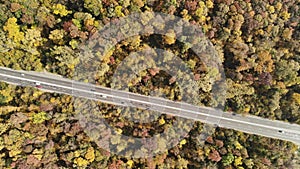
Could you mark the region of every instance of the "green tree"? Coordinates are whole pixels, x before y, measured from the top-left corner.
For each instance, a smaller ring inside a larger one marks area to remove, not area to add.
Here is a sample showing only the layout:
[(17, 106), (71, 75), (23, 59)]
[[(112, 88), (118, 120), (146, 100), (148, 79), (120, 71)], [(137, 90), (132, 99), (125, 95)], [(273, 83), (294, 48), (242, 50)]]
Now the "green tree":
[(228, 155), (222, 157), (222, 162), (224, 166), (228, 166), (229, 165), (234, 161), (234, 157), (233, 154), (229, 153)]

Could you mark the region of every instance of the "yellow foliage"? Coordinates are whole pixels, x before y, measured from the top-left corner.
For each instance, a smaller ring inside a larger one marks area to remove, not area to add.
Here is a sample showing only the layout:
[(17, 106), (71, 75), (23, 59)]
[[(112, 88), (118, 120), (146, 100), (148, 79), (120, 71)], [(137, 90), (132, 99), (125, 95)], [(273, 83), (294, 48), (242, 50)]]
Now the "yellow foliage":
[(274, 13), (275, 11), (275, 10), (274, 6), (270, 6), (268, 9), (270, 13)]
[(213, 8), (213, 4), (214, 5), (212, 1), (211, 0), (207, 0), (206, 3), (207, 8)]
[(284, 20), (288, 20), (290, 17), (290, 13), (286, 12), (288, 11), (283, 11), (280, 15)]
[(87, 19), (86, 19), (84, 24), (87, 25), (98, 27), (99, 27), (99, 22), (94, 20), (94, 18), (89, 18)]
[(95, 152), (93, 147), (89, 147), (86, 154), (85, 153), (85, 157), (89, 162), (93, 162), (95, 159)]
[(21, 107), (9, 106), (4, 106), (0, 107), (0, 114), (7, 114), (14, 111), (20, 111)]
[(237, 141), (235, 141), (234, 144), (236, 149), (240, 150), (244, 147)]
[(23, 42), (25, 44), (28, 46), (37, 47), (37, 46), (41, 46), (43, 41), (43, 38), (41, 36), (41, 30), (35, 27), (30, 28), (32, 29), (27, 29), (25, 34), (25, 38)]
[(132, 168), (134, 162), (132, 161), (134, 160), (128, 160), (126, 164), (130, 167), (128, 168)]
[[(0, 128), (1, 130), (0, 130), (0, 136), (2, 133), (6, 132), (7, 130), (11, 126), (9, 124), (6, 124), (6, 123), (0, 123)], [(0, 151), (2, 149), (1, 146), (0, 146)], [(1, 145), (1, 144), (0, 145)]]
[(43, 149), (36, 149), (31, 153), (34, 154), (35, 157), (39, 160), (41, 160), (43, 156), (44, 152), (43, 153)]
[(300, 106), (300, 94), (298, 93), (293, 93), (292, 97)]
[(41, 113), (34, 114), (32, 118), (30, 119), (32, 119), (34, 124), (38, 124), (44, 122), (45, 120), (49, 120), (49, 117), (48, 117), (46, 112), (39, 112)]
[(208, 10), (208, 9), (204, 2), (201, 1), (197, 4), (199, 4), (199, 6), (197, 10), (196, 9), (195, 14), (198, 18), (199, 16), (200, 22), (204, 22), (206, 19), (207, 14)]
[(73, 48), (71, 49), (76, 49), (78, 46), (78, 42), (74, 39), (72, 39), (69, 43), (69, 45)]
[(244, 109), (245, 114), (246, 113), (249, 113), (250, 109), (249, 105), (248, 107), (247, 105)]
[(275, 6), (275, 8), (278, 10), (276, 11), (280, 11), (282, 7), (282, 3), (278, 2), (277, 3)]
[(39, 160), (41, 160), (43, 156), (42, 154), (37, 154), (39, 155), (35, 155), (33, 156)]
[(65, 31), (64, 33), (64, 30), (60, 30), (56, 29), (56, 30), (51, 31), (49, 37), (49, 39), (54, 40), (59, 40), (63, 39)]
[(34, 93), (32, 95), (34, 99), (36, 99), (42, 95), (44, 93), (40, 90), (38, 90), (34, 91)]
[(14, 157), (22, 152), (22, 150), (20, 149), (13, 149), (9, 151), (9, 155), (10, 157)]
[(86, 160), (80, 157), (78, 159), (77, 157), (74, 161), (74, 163), (78, 165), (79, 167), (86, 166), (90, 163)]
[(165, 121), (162, 117), (159, 121), (160, 126), (161, 125), (165, 124)]
[(166, 44), (170, 44), (168, 45), (175, 43), (176, 39), (176, 35), (174, 31), (175, 30), (169, 30), (166, 34), (166, 35), (164, 39)]
[(122, 129), (117, 128), (116, 131), (116, 133), (121, 134), (123, 132)]
[(75, 151), (74, 153), (74, 157), (79, 157), (80, 156), (80, 152), (79, 151)]
[(257, 67), (256, 66), (255, 70), (260, 73), (265, 72), (272, 72), (273, 70), (273, 61), (271, 55), (268, 51), (262, 51), (258, 53), (258, 57), (259, 59)]
[(57, 103), (57, 100), (53, 97), (50, 98), (50, 103)]
[(188, 20), (190, 20), (192, 17), (188, 14), (188, 10), (184, 9), (183, 9), (180, 14), (182, 15), (183, 19)]
[(236, 159), (235, 157), (234, 164), (236, 166), (238, 166), (243, 164), (242, 159), (242, 157), (237, 157)]
[(64, 5), (60, 4), (55, 4), (57, 5), (54, 5), (53, 9), (53, 13), (57, 15), (59, 14), (61, 17), (65, 16), (72, 13), (72, 11), (68, 11)]
[(242, 31), (240, 30), (234, 30), (233, 33), (234, 35), (241, 36), (242, 35)]
[(184, 139), (180, 141), (180, 145), (182, 145), (186, 144), (186, 139)]
[(125, 16), (122, 12), (122, 6), (116, 6), (115, 9), (115, 13), (117, 17), (121, 17)]
[(16, 24), (17, 20), (14, 16), (13, 18), (9, 18), (4, 27), (3, 28), (4, 31), (8, 32), (8, 38), (12, 39), (13, 41), (17, 43), (23, 40), (24, 38), (24, 33), (22, 32), (20, 32), (20, 26)]
[(143, 0), (132, 0), (132, 2), (133, 4), (138, 6), (140, 8), (144, 6), (144, 4)]
[(260, 30), (257, 30), (256, 34), (260, 35), (264, 35), (264, 31), (262, 29), (258, 29)]
[(285, 39), (291, 39), (292, 37), (293, 30), (288, 28), (285, 28), (282, 34), (282, 37)]
[(100, 56), (102, 61), (105, 63), (109, 63), (110, 62), (110, 58), (114, 52), (115, 48), (111, 48), (113, 49), (107, 49), (107, 51), (105, 51), (104, 55)]
[(177, 167), (176, 168), (180, 169), (187, 168), (188, 163), (189, 164), (188, 160), (185, 159), (180, 157), (178, 160)]
[(226, 93), (226, 97), (228, 98), (232, 98), (236, 96), (247, 95), (252, 95), (255, 91), (253, 87), (246, 83), (241, 84), (237, 83), (236, 83), (232, 80), (231, 79), (227, 79), (226, 82), (228, 86), (228, 92)]
[(211, 150), (209, 147), (205, 146), (204, 148), (204, 152), (205, 156), (208, 156)]
[(208, 30), (212, 28), (211, 24), (205, 24), (202, 26), (203, 32), (208, 32)]

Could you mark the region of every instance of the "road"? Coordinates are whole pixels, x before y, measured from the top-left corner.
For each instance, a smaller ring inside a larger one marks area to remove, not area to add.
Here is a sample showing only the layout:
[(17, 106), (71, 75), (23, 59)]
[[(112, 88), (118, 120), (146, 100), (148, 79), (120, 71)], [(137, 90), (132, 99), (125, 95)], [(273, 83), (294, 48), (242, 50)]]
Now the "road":
[(251, 115), (243, 116), (229, 112), (224, 112), (220, 110), (208, 107), (201, 107), (181, 102), (176, 102), (158, 97), (146, 96), (129, 92), (116, 90), (91, 84), (71, 80), (54, 75), (34, 72), (22, 71), (18, 71), (2, 67), (0, 67), (0, 81), (3, 81), (12, 84), (24, 86), (32, 86), (48, 92), (54, 92), (100, 101), (106, 103), (124, 106), (128, 106), (158, 111), (168, 114), (195, 120), (225, 128), (241, 131), (247, 133), (259, 135), (272, 138), (290, 141), (300, 146), (300, 125), (298, 125), (280, 121), (270, 120)]

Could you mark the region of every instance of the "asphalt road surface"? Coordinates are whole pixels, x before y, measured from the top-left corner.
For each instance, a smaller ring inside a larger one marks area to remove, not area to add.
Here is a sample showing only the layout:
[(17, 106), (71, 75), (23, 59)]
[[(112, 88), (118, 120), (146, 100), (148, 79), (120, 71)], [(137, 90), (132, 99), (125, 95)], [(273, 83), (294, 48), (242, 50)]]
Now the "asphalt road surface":
[(163, 113), (199, 121), (220, 127), (232, 129), (248, 133), (284, 140), (290, 141), (300, 146), (300, 125), (298, 125), (280, 121), (270, 120), (250, 115), (244, 116), (229, 112), (224, 112), (218, 109), (206, 107), (201, 107), (181, 102), (176, 102), (158, 97), (146, 96), (129, 92), (116, 90), (91, 84), (82, 82), (75, 81), (55, 75), (34, 72), (22, 71), (18, 71), (2, 67), (0, 67), (0, 81), (3, 81), (12, 84), (24, 86), (31, 86), (47, 92), (52, 92), (61, 93), (84, 98), (100, 101), (106, 103), (124, 106), (136, 107), (138, 108), (159, 111)]

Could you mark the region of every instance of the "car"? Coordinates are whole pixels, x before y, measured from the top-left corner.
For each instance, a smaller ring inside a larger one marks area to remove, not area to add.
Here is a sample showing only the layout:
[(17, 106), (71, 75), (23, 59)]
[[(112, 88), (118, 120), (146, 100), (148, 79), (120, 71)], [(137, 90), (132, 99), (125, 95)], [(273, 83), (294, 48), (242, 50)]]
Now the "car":
[(284, 131), (280, 130), (277, 131), (280, 133), (284, 133)]
[(42, 88), (41, 84), (39, 82), (35, 82), (35, 84), (36, 86), (34, 87), (38, 88)]
[(21, 76), (25, 76), (25, 74), (23, 73), (21, 73)]
[(101, 97), (99, 98), (107, 98), (107, 96), (105, 95), (97, 95)]

